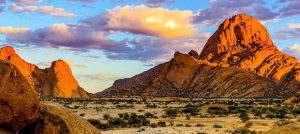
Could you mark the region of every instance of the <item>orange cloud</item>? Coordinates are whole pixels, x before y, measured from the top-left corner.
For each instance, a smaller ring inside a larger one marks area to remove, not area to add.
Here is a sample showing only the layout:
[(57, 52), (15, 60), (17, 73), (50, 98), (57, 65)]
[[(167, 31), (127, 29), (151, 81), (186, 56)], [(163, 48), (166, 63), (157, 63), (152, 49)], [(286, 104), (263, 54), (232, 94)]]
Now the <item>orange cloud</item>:
[(66, 60), (65, 62), (70, 66), (72, 66), (80, 68), (87, 68), (87, 66), (82, 64), (76, 64), (71, 60)]
[(294, 24), (290, 24), (287, 26), (291, 29), (299, 29), (300, 28), (300, 24), (298, 23)]
[(23, 33), (27, 32), (31, 29), (27, 28), (17, 28), (9, 26), (3, 26), (1, 27), (0, 28), (0, 33), (5, 34), (10, 34)]
[(128, 31), (133, 33), (151, 35), (168, 38), (184, 37), (188, 37), (193, 35), (196, 30), (191, 22), (191, 19), (193, 15), (192, 11), (187, 10), (183, 11), (177, 10), (170, 10), (162, 8), (152, 8), (142, 5), (138, 6), (130, 6), (118, 7), (108, 11), (107, 16), (109, 16), (108, 27), (119, 30)]

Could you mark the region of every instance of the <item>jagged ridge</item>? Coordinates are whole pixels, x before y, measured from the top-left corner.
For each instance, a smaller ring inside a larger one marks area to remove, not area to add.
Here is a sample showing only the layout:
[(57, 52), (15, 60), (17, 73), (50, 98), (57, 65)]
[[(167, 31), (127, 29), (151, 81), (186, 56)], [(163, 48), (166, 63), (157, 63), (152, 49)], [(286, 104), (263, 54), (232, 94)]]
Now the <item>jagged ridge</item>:
[[(111, 87), (96, 95), (100, 96), (161, 96), (166, 97), (170, 96), (181, 97), (279, 97), (286, 98), (296, 93), (300, 90), (300, 72), (299, 70), (300, 66), (296, 58), (287, 55), (279, 51), (273, 43), (266, 29), (256, 18), (244, 14), (240, 14), (227, 19), (220, 25), (218, 29), (209, 39), (199, 56), (194, 50), (187, 54), (183, 54), (176, 52), (172, 60), (163, 64), (155, 75), (148, 71), (128, 79), (124, 80), (119, 80)], [(149, 76), (148, 79), (136, 81), (136, 77), (142, 75)], [(135, 83), (128, 86), (121, 86), (127, 83)]]
[(15, 51), (12, 47), (8, 46), (7, 46), (0, 49), (0, 60), (5, 61), (17, 67), (20, 72), (24, 75), (27, 80), (32, 88), (36, 89), (42, 96), (56, 97), (75, 98), (87, 98), (88, 96), (86, 91), (78, 85), (78, 83), (74, 77), (70, 68), (68, 64), (62, 60), (58, 60), (53, 62), (51, 68), (41, 69), (36, 66), (37, 65), (31, 64), (23, 60), (19, 55), (15, 53)]

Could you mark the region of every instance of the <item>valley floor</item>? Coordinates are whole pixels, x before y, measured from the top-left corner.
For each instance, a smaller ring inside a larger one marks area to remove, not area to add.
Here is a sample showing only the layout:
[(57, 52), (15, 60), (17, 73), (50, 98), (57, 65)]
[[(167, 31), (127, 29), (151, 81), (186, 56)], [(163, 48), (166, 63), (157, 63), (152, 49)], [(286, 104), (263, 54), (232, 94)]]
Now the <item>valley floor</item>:
[[(232, 104), (232, 102), (224, 104), (214, 101), (211, 103), (200, 101), (192, 102), (185, 100), (173, 100), (153, 101), (133, 99), (106, 99), (84, 100), (53, 99), (55, 100), (43, 100), (43, 103), (58, 106), (63, 106), (70, 109), (74, 113), (91, 122), (95, 126), (101, 129), (101, 133), (106, 134), (220, 134), (227, 133), (229, 134), (244, 131), (259, 133), (263, 133), (279, 126), (286, 125), (290, 123), (299, 121), (296, 109), (300, 110), (298, 106), (285, 106), (277, 104), (274, 102), (266, 104), (260, 104), (265, 102), (252, 103), (248, 104)], [(147, 118), (148, 124), (144, 125), (132, 126), (128, 125), (129, 119), (120, 123), (120, 119), (125, 120), (123, 116), (127, 112), (131, 117), (131, 113), (135, 113), (142, 118), (148, 114), (152, 116)], [(190, 106), (197, 107), (198, 110), (195, 115), (192, 115), (182, 112)], [(178, 113), (173, 117), (167, 116), (166, 109), (178, 109)], [(243, 111), (247, 113), (248, 118), (244, 123), (241, 119), (241, 111)], [(282, 108), (286, 108), (284, 113), (284, 117), (279, 117), (278, 114)], [(108, 125), (106, 124), (118, 124), (116, 125)], [(255, 114), (258, 110), (259, 115)], [(100, 123), (97, 125), (97, 121)], [(126, 126), (120, 126), (124, 124)]]

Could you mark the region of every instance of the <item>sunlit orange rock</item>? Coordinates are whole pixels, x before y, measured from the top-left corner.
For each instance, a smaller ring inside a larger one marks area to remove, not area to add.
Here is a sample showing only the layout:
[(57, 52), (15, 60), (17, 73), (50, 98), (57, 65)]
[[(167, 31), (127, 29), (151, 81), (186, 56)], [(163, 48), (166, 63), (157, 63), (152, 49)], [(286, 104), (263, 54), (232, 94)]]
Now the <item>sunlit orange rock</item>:
[[(53, 61), (51, 67), (47, 69), (48, 71), (47, 75), (49, 79), (44, 83), (49, 83), (50, 88), (46, 88), (42, 89), (43, 94), (47, 96), (49, 95), (52, 96), (70, 98), (82, 98), (80, 97), (86, 98), (88, 97), (87, 93), (78, 85), (78, 83), (74, 77), (70, 68), (68, 64), (62, 60)], [(50, 92), (48, 91), (47, 93), (47, 90), (50, 90)]]
[[(162, 64), (134, 77), (116, 81), (113, 86), (97, 94), (99, 96), (133, 96), (137, 95), (146, 96), (165, 96), (188, 97), (269, 97), (288, 98), (300, 91), (300, 65), (296, 58), (287, 55), (279, 51), (273, 43), (267, 30), (256, 18), (245, 14), (239, 14), (225, 20), (218, 28), (216, 32), (210, 37), (199, 57), (197, 52), (192, 51), (188, 54), (183, 54), (176, 52), (174, 58), (170, 61)], [(149, 78), (135, 82), (138, 76), (146, 76)], [(133, 83), (128, 85), (125, 83)], [(152, 71), (156, 73), (151, 74)]]
[(46, 69), (39, 69), (36, 65), (32, 64), (29, 63), (23, 60), (15, 51), (12, 47), (8, 46), (7, 46), (0, 49), (0, 60), (2, 60), (8, 62), (13, 65), (17, 67), (19, 71), (23, 74), (29, 83), (30, 86), (38, 91), (41, 95), (46, 96), (52, 97), (81, 98), (87, 98), (88, 96), (86, 92), (86, 91), (79, 86), (78, 83), (74, 77), (70, 68), (69, 65), (64, 62), (65, 61), (60, 60), (53, 62), (51, 67)]

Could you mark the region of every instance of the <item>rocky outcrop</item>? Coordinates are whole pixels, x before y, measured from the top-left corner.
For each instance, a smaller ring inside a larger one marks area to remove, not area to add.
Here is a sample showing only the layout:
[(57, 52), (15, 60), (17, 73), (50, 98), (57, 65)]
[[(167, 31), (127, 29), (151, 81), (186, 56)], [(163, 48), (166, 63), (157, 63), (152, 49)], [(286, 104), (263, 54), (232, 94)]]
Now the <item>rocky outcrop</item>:
[[(68, 64), (62, 60), (53, 61), (51, 67), (44, 70), (41, 70), (34, 72), (34, 76), (40, 80), (36, 80), (40, 82), (38, 86), (42, 95), (45, 96), (65, 97), (66, 98), (87, 98), (88, 96), (86, 91), (78, 85), (78, 83), (74, 77), (70, 68)], [(40, 76), (45, 76), (43, 77), (38, 77)]]
[[(97, 94), (99, 96), (157, 96), (166, 97), (170, 96), (179, 97), (271, 97), (286, 98), (292, 96), (300, 90), (300, 69), (300, 65), (296, 58), (287, 55), (279, 51), (273, 43), (266, 29), (256, 18), (244, 14), (240, 14), (227, 19), (220, 25), (218, 29), (208, 40), (200, 55), (193, 50), (187, 54), (183, 54), (176, 52), (173, 59), (169, 61), (134, 77), (116, 81), (113, 86)], [(136, 80), (141, 76), (147, 76), (146, 78)]]
[(70, 111), (67, 109), (61, 107), (48, 105), (47, 104), (43, 104), (41, 110), (41, 115), (39, 121), (35, 123), (28, 126), (19, 132), (22, 134), (29, 134), (27, 133), (34, 134), (100, 134), (100, 131), (85, 120), (76, 115), (75, 115)]
[(31, 87), (35, 89), (43, 96), (55, 97), (76, 98), (85, 98), (89, 97), (86, 91), (78, 85), (78, 83), (74, 77), (70, 68), (68, 64), (61, 60), (55, 61), (53, 62), (51, 67), (46, 69), (39, 69), (36, 65), (32, 64), (29, 63), (23, 60), (20, 56), (16, 54), (14, 49), (9, 46), (7, 46), (0, 49), (0, 60), (2, 60), (8, 62), (18, 68), (19, 71), (24, 75), (28, 82)]
[(15, 66), (0, 60), (0, 76), (1, 74), (0, 81), (0, 126), (12, 131), (17, 131), (23, 128), (28, 124), (35, 122), (39, 116), (40, 104), (35, 91), (30, 85), (20, 71)]

